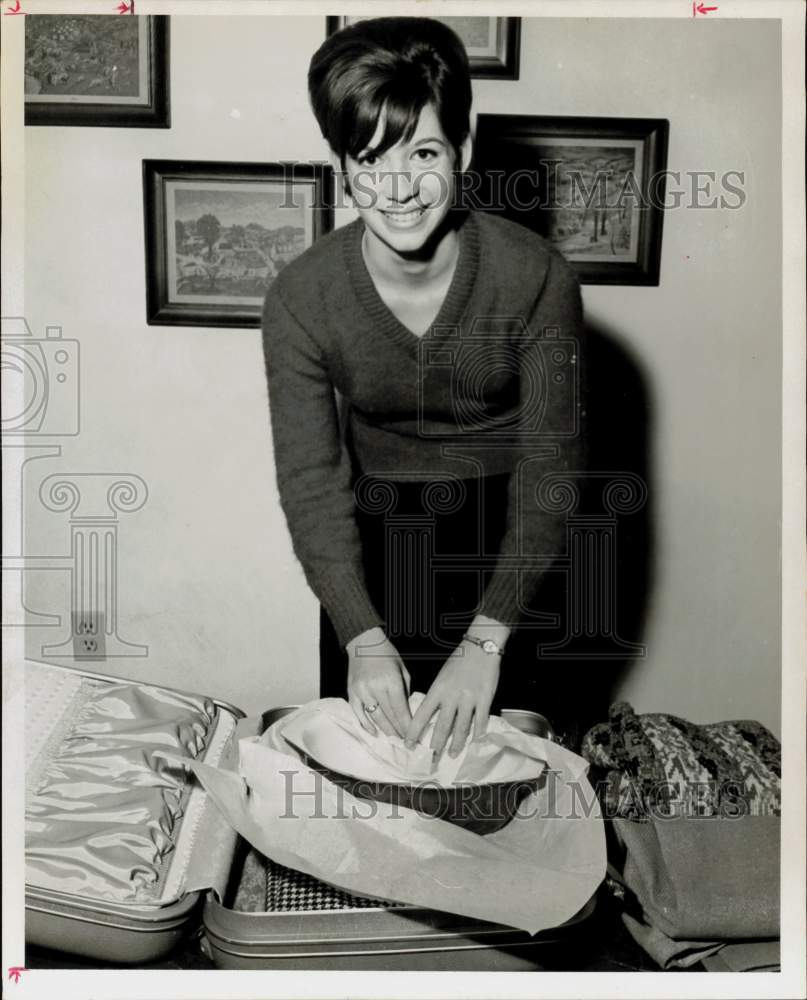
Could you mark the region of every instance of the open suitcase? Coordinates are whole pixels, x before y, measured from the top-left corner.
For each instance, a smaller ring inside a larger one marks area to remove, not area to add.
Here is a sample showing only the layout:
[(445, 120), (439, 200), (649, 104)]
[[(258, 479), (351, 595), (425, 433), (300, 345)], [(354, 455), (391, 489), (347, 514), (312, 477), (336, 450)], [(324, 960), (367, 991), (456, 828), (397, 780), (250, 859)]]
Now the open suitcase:
[[(140, 786), (171, 804), (171, 816), (152, 823), (144, 841), (168, 844), (160, 860), (152, 866), (137, 862), (137, 872), (146, 872), (135, 891), (118, 878), (132, 843), (142, 856), (143, 840), (132, 837), (138, 826), (128, 826), (120, 844), (111, 847), (109, 834), (90, 824), (86, 843), (79, 843), (80, 784), (122, 795), (121, 784), (109, 778), (132, 746), (131, 758), (139, 767), (146, 757), (154, 768), (164, 736), (149, 745), (155, 729), (138, 710), (170, 713), (174, 730), (190, 736), (193, 755), (214, 766), (231, 766), (240, 736), (255, 734), (292, 708), (272, 709), (255, 721), (231, 704), (91, 672), (26, 660), (26, 940), (34, 944), (116, 964), (143, 964), (161, 959), (190, 934), (199, 934), (202, 949), (220, 969), (528, 970), (539, 964), (548, 943), (568, 941), (594, 911), (594, 899), (563, 926), (531, 936), (515, 929), (403, 904), (358, 898), (296, 871), (274, 864), (240, 840), (202, 789), (188, 774), (186, 787), (173, 787), (157, 767), (146, 775), (136, 771), (121, 813), (130, 821), (144, 812), (131, 800)], [(65, 857), (72, 868), (90, 858), (96, 884), (89, 893), (79, 878), (54, 877)], [(546, 720), (532, 712), (505, 713), (514, 725), (541, 736), (552, 736)], [(61, 842), (46, 842), (41, 814), (67, 816)], [(108, 754), (99, 735), (115, 715), (125, 736), (112, 742)], [(178, 715), (201, 706), (192, 727), (184, 715), (179, 729), (173, 724)], [(83, 766), (83, 783), (69, 784), (73, 761)]]

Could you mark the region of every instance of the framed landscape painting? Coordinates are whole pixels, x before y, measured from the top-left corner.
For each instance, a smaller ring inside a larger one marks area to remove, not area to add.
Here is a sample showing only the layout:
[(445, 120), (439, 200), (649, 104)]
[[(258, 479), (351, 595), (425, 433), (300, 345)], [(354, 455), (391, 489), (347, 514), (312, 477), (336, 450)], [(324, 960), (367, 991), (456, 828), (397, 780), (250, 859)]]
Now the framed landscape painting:
[(24, 84), (26, 125), (99, 126), (166, 128), (170, 126), (169, 85), (169, 18), (165, 16), (59, 15), (36, 15), (25, 18), (25, 49)]
[[(464, 43), (471, 67), (471, 76), (475, 78), (493, 78), (517, 80), (519, 76), (520, 37), (521, 19), (517, 17), (506, 17), (457, 16), (433, 18), (446, 24), (456, 32)], [(332, 16), (327, 18), (326, 33), (331, 34), (349, 24), (366, 18), (354, 16)]]
[(625, 119), (494, 115), (482, 114), (477, 117), (474, 163), (481, 180), (479, 208), (503, 214), (541, 234), (561, 251), (584, 283), (658, 285), (659, 277), (669, 122), (665, 119)]
[(280, 163), (236, 163), (195, 161), (143, 160), (147, 319), (148, 324), (235, 327), (260, 327), (262, 305), (266, 291), (278, 273), (332, 226), (332, 171), (326, 164)]

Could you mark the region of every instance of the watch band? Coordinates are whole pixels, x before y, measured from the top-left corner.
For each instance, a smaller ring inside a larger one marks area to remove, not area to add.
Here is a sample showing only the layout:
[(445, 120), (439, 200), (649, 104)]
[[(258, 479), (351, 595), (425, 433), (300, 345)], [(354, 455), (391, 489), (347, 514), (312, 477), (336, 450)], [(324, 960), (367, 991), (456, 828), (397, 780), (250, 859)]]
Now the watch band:
[(488, 654), (494, 654), (503, 655), (504, 650), (502, 646), (498, 645), (495, 640), (488, 638), (484, 640), (466, 633), (462, 638), (480, 647)]

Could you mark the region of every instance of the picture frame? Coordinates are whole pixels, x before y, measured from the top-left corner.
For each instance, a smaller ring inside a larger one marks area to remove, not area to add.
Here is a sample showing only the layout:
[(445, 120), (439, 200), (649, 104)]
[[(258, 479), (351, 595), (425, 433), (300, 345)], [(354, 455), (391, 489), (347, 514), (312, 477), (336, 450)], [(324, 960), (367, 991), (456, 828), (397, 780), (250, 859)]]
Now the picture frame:
[[(519, 80), (521, 21), (520, 17), (480, 17), (476, 16), (456, 17), (433, 18), (451, 26), (464, 41), (470, 62), (472, 78), (489, 78), (507, 80)], [(331, 35), (349, 24), (367, 18), (344, 16), (327, 16), (326, 21), (326, 34)]]
[(278, 162), (274, 163), (159, 160), (146, 160), (142, 165), (143, 186), (146, 281), (146, 322), (151, 325), (180, 325), (251, 328), (260, 326), (263, 300), (270, 283), (285, 266), (333, 226), (333, 172), (327, 163)]
[(473, 167), (481, 177), (481, 209), (502, 214), (540, 233), (562, 252), (584, 284), (659, 285), (669, 125), (668, 119), (572, 117), (479, 114), (477, 118)]
[(170, 18), (165, 15), (112, 16), (106, 15), (59, 15), (28, 16), (25, 21), (25, 125), (170, 128)]

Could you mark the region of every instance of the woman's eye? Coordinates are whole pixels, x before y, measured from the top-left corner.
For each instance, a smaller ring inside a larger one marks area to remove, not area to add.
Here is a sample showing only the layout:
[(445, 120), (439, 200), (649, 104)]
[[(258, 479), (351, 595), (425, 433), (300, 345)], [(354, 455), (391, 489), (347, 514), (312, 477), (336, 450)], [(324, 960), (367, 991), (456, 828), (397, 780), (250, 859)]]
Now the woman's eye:
[(437, 150), (429, 148), (422, 148), (416, 151), (415, 156), (424, 161), (430, 162), (439, 155)]
[(361, 166), (372, 166), (377, 162), (378, 158), (375, 154), (369, 153), (360, 155), (357, 159), (357, 163)]

